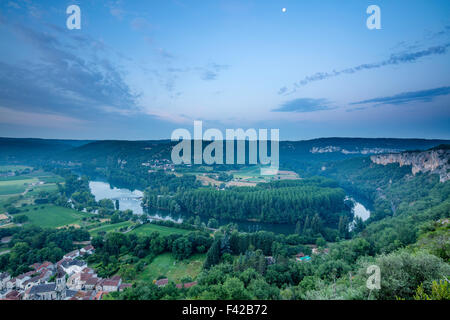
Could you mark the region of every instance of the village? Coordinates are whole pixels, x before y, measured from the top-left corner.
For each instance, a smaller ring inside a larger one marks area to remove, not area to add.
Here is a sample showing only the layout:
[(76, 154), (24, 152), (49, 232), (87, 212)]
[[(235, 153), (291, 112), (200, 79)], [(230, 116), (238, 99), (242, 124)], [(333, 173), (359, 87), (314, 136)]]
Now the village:
[(30, 266), (32, 270), (14, 278), (6, 272), (0, 274), (0, 300), (101, 300), (104, 295), (110, 292), (121, 291), (132, 286), (128, 283), (123, 283), (120, 276), (116, 276), (104, 279), (97, 276), (93, 269), (89, 268), (83, 258), (94, 253), (95, 249), (92, 245), (88, 245), (80, 249), (75, 250), (66, 254), (59, 262), (53, 263), (46, 261), (42, 263), (36, 263)]

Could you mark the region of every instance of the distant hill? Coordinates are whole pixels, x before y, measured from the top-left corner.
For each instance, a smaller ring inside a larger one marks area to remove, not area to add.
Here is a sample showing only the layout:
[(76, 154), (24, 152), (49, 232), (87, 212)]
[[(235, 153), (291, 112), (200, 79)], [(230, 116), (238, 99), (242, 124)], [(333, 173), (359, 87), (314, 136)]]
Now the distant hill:
[(150, 158), (170, 158), (171, 147), (175, 144), (168, 140), (140, 141), (130, 141), (106, 140), (104, 141), (96, 141), (66, 150), (56, 155), (57, 159), (62, 160), (80, 161), (83, 162), (95, 161), (99, 165), (105, 165), (109, 159), (114, 161), (118, 159), (142, 163)]
[[(94, 141), (80, 140), (0, 138), (0, 162), (30, 162), (54, 160), (59, 161), (86, 162), (100, 166), (106, 165), (108, 161), (115, 161), (119, 159), (139, 163), (152, 159), (165, 158), (170, 160), (171, 147), (177, 143), (167, 140), (132, 141), (116, 140), (110, 140)], [(367, 155), (415, 150), (426, 150), (441, 145), (450, 144), (450, 140), (405, 139), (371, 138), (322, 138), (313, 140), (293, 141), (280, 141), (280, 164), (299, 166), (304, 162), (319, 162), (338, 160)], [(204, 141), (203, 148), (208, 144)]]
[(34, 138), (0, 138), (0, 161), (32, 161), (35, 159), (43, 159), (51, 156), (57, 153), (87, 144), (93, 141), (83, 140), (36, 139)]

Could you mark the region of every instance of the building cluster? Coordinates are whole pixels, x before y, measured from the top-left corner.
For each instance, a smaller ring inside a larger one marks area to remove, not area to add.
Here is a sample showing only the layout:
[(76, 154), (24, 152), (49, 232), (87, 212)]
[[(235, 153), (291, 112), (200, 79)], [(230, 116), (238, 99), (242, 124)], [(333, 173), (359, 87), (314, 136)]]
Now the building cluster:
[(154, 159), (147, 162), (142, 163), (141, 165), (145, 167), (149, 167), (150, 169), (148, 170), (149, 174), (151, 172), (155, 172), (158, 170), (170, 171), (174, 171), (174, 165), (170, 160), (166, 159)]
[(101, 300), (104, 294), (116, 291), (122, 291), (126, 288), (131, 287), (131, 284), (123, 283), (121, 278), (118, 275), (111, 278), (104, 279), (97, 276), (93, 269), (89, 268), (83, 258), (95, 252), (93, 245), (91, 245), (78, 249), (66, 254), (59, 262), (53, 263), (46, 261), (42, 263), (36, 263), (30, 266), (32, 270), (13, 278), (6, 272), (0, 274), (0, 299), (5, 300)]
[[(329, 253), (329, 249), (327, 248), (322, 248), (318, 247), (315, 245), (310, 245), (312, 253), (312, 255), (318, 255), (327, 254)], [(302, 252), (301, 252), (295, 255), (295, 257), (297, 262), (307, 262), (311, 261), (311, 256), (307, 255)]]
[(12, 219), (11, 219), (9, 215), (5, 212), (6, 213), (0, 213), (0, 225), (2, 225), (10, 223)]

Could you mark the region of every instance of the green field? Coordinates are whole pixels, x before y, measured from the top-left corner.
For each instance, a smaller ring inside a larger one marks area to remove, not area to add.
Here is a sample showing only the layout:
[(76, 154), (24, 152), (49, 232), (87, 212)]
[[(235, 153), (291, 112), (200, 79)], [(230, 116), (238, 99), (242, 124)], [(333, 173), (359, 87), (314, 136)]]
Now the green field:
[(21, 180), (25, 180), (32, 179), (35, 177), (28, 175), (20, 175), (18, 176), (0, 176), (0, 181), (8, 181)]
[(196, 254), (182, 261), (177, 261), (172, 253), (164, 253), (154, 258), (150, 264), (146, 266), (142, 272), (138, 275), (137, 280), (140, 281), (150, 282), (161, 277), (167, 277), (171, 281), (178, 283), (185, 277), (190, 277), (194, 280), (202, 269), (206, 256), (205, 254)]
[(60, 183), (64, 182), (64, 178), (61, 177), (56, 175), (46, 175), (44, 176), (39, 176), (39, 180), (42, 181), (47, 184), (48, 183)]
[[(59, 227), (71, 224), (74, 225), (78, 225), (82, 223), (82, 218), (93, 216), (88, 213), (84, 213), (68, 208), (60, 207), (52, 205), (45, 205), (41, 206), (29, 206), (25, 207), (30, 211), (18, 213), (17, 215), (26, 215), (29, 219), (28, 224), (32, 224), (41, 227), (47, 227), (51, 228), (55, 227)], [(35, 207), (38, 210), (34, 210)], [(40, 207), (44, 207), (43, 209)]]
[(17, 170), (32, 169), (32, 167), (21, 165), (1, 165), (0, 168), (0, 172), (17, 171)]
[(38, 195), (39, 192), (43, 191), (50, 192), (57, 191), (57, 187), (56, 184), (52, 183), (48, 183), (50, 184), (37, 185), (32, 187), (32, 191), (31, 189), (27, 194), (29, 196), (33, 196)]
[(28, 179), (30, 178), (26, 178), (26, 179), (17, 180), (12, 180), (0, 181), (0, 195), (18, 194), (24, 192), (28, 184), (30, 184), (39, 180), (35, 178)]
[(114, 224), (106, 224), (99, 227), (94, 228), (89, 230), (89, 233), (93, 236), (95, 236), (99, 234), (99, 232), (107, 232), (105, 233), (114, 232), (121, 232), (118, 230), (124, 227), (128, 227), (134, 224), (133, 222), (129, 221), (125, 221), (123, 222), (122, 222)]
[(164, 236), (172, 234), (185, 234), (191, 232), (191, 230), (167, 227), (154, 224), (145, 224), (136, 228), (130, 232), (139, 235), (148, 235), (153, 232), (157, 231), (158, 232), (162, 235)]

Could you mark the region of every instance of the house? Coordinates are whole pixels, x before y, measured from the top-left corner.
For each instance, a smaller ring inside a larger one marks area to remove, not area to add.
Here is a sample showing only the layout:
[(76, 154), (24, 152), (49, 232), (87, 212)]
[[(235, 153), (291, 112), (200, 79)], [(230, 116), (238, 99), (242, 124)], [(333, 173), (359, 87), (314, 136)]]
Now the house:
[(54, 270), (55, 268), (54, 264), (48, 261), (45, 261), (45, 262), (39, 265), (36, 269), (37, 272), (41, 272), (45, 269), (50, 270)]
[(85, 268), (81, 271), (84, 273), (94, 274), (94, 270), (88, 267)]
[(175, 286), (179, 289), (183, 288), (181, 287), (188, 288), (189, 288), (193, 286), (197, 285), (197, 281), (193, 281), (195, 282), (184, 283), (182, 286), (182, 284), (178, 284)]
[(24, 290), (28, 290), (29, 289), (33, 286), (39, 284), (40, 284), (40, 275), (37, 275), (23, 282), (23, 286)]
[(81, 285), (80, 281), (81, 273), (75, 273), (68, 277), (66, 284), (67, 287), (72, 290), (81, 290), (82, 285)]
[(94, 290), (98, 282), (100, 281), (95, 274), (88, 273), (84, 272), (82, 272), (75, 274), (69, 278), (68, 282), (72, 288), (75, 288), (79, 290)]
[(32, 278), (31, 277), (35, 272), (33, 271), (31, 271), (20, 275), (16, 277), (16, 285), (15, 283), (16, 288), (24, 289), (24, 282)]
[(132, 286), (132, 284), (128, 283), (122, 283), (119, 288), (119, 291), (123, 291), (128, 288), (131, 288)]
[(6, 282), (6, 290), (11, 290), (16, 287), (16, 278), (12, 278)]
[(64, 258), (64, 257), (56, 263), (56, 267), (62, 266), (61, 265), (63, 262), (73, 260), (69, 258)]
[(9, 291), (5, 296), (5, 300), (21, 300), (21, 293), (15, 290), (11, 290), (13, 291)]
[(85, 290), (95, 290), (97, 283), (101, 280), (96, 277), (92, 277), (94, 276), (91, 277), (85, 281), (84, 286), (83, 286)]
[(67, 289), (63, 291), (62, 292), (61, 298), (65, 300), (69, 300), (70, 299), (77, 294), (78, 291), (74, 290)]
[(327, 248), (322, 249), (320, 248), (313, 248), (312, 251), (312, 253), (317, 255), (318, 254), (327, 254), (329, 253), (329, 249)]
[(75, 295), (74, 295), (69, 299), (67, 300), (94, 300), (96, 293), (95, 291), (84, 291), (81, 290), (77, 291)]
[(7, 286), (7, 282), (11, 280), (11, 277), (9, 273), (7, 272), (3, 272), (5, 273), (0, 273), (0, 291), (6, 288)]
[(115, 276), (115, 277), (107, 279), (104, 279), (100, 280), (96, 286), (96, 290), (99, 291), (111, 292), (114, 291), (119, 291), (120, 286), (122, 282), (121, 278), (117, 276)]
[(275, 259), (271, 256), (266, 256), (265, 259), (266, 259), (266, 263), (269, 265), (275, 264)]
[(168, 284), (168, 278), (165, 278), (163, 279), (156, 280), (154, 281), (155, 285), (157, 285), (159, 287), (163, 287)]
[(58, 265), (55, 276), (55, 281), (57, 288), (57, 290), (62, 291), (66, 286), (66, 274), (64, 270), (59, 266)]
[(76, 249), (76, 250), (70, 252), (63, 256), (63, 258), (74, 259), (80, 256), (80, 250)]
[(41, 269), (41, 271), (39, 275), (40, 279), (40, 283), (44, 283), (50, 280), (51, 277), (55, 274), (54, 270), (48, 269)]
[(75, 260), (65, 259), (60, 265), (60, 266), (69, 276), (74, 274), (76, 273), (80, 273), (83, 269), (87, 267), (87, 263), (85, 261), (79, 260)]
[(91, 245), (87, 245), (89, 246), (86, 246), (81, 249), (80, 250), (80, 254), (82, 255), (86, 255), (84, 254), (90, 255), (94, 253), (95, 251), (94, 247)]
[(9, 237), (5, 237), (1, 238), (0, 242), (2, 243), (0, 244), (6, 244), (10, 242), (12, 238), (12, 236), (7, 236)]
[(35, 263), (29, 266), (29, 267), (36, 271), (41, 264), (39, 263)]
[(309, 262), (311, 259), (311, 257), (307, 255), (306, 255), (302, 257), (296, 257), (296, 261), (303, 262)]
[(107, 294), (107, 293), (102, 291), (98, 291), (94, 299), (95, 300), (102, 300), (103, 296)]
[(7, 216), (4, 212), (3, 214), (0, 214), (0, 224), (3, 224), (9, 222), (9, 219), (8, 214)]
[(26, 291), (24, 296), (24, 300), (53, 300), (57, 299), (58, 295), (57, 291), (56, 290), (56, 284), (54, 283), (48, 283), (46, 284), (41, 284), (35, 285)]

